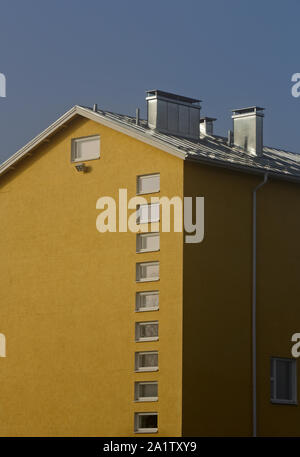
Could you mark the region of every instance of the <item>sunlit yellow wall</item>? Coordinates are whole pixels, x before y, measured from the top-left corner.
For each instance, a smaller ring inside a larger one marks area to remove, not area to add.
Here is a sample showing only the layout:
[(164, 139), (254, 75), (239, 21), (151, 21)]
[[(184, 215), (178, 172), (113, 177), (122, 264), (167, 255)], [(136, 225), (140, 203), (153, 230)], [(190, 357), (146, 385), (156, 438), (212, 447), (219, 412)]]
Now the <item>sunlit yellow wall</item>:
[[(252, 259), (252, 190), (263, 179), (256, 176), (207, 166), (185, 163), (184, 182), (184, 192), (186, 196), (205, 196), (205, 239), (198, 245), (184, 244), (183, 327), (183, 434), (190, 436), (249, 436), (252, 432), (251, 337)], [(258, 324), (257, 328), (258, 374), (258, 435), (299, 435), (300, 410), (299, 406), (274, 405), (270, 403), (270, 356), (290, 357), (291, 335), (300, 329), (300, 310), (299, 306), (300, 286), (299, 276), (300, 256), (299, 230), (300, 226), (299, 208), (300, 198), (300, 186), (285, 182), (273, 181), (258, 191), (257, 200), (258, 204), (257, 213), (258, 222), (257, 233), (258, 252), (257, 271), (258, 285), (257, 294)]]
[[(0, 331), (7, 336), (7, 358), (0, 359), (0, 436), (44, 435), (132, 436), (135, 411), (157, 411), (159, 415), (159, 433), (154, 436), (181, 435), (182, 329), (182, 256), (183, 246), (181, 233), (161, 234), (161, 249), (159, 253), (136, 254), (136, 235), (132, 233), (99, 233), (96, 229), (96, 202), (99, 197), (107, 195), (117, 198), (119, 188), (128, 188), (128, 197), (136, 195), (136, 175), (160, 171), (161, 179), (161, 195), (170, 196), (183, 194), (183, 161), (175, 157), (94, 122), (80, 118), (75, 120), (67, 127), (0, 179), (0, 247), (1, 251), (0, 274)], [(71, 138), (101, 134), (101, 159), (89, 162), (90, 170), (84, 174), (76, 172), (70, 161)], [(134, 373), (134, 351), (159, 349), (159, 371), (155, 373)], [(159, 380), (159, 401), (155, 403), (134, 403), (134, 380)], [(135, 291), (160, 289), (160, 311), (135, 314)], [(160, 282), (136, 284), (135, 277), (136, 261), (161, 260)], [(159, 342), (134, 343), (134, 322), (159, 319)]]

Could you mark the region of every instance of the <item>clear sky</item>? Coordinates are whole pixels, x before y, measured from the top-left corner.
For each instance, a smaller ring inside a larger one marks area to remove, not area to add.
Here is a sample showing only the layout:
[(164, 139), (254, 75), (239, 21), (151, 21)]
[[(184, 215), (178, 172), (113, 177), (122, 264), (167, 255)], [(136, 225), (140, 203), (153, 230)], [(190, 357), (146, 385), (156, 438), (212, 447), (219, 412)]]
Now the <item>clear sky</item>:
[(136, 106), (141, 108), (141, 114), (145, 116), (145, 90), (156, 88), (202, 99), (202, 115), (217, 117), (216, 133), (225, 135), (231, 124), (231, 109), (256, 105), (265, 107), (265, 144), (300, 152), (300, 99), (291, 96), (291, 75), (300, 71), (299, 32), (300, 0), (89, 0), (0, 0), (0, 73), (5, 74), (7, 82), (7, 98), (0, 98), (0, 161), (4, 160), (75, 104), (91, 105), (96, 102), (103, 109), (134, 115)]

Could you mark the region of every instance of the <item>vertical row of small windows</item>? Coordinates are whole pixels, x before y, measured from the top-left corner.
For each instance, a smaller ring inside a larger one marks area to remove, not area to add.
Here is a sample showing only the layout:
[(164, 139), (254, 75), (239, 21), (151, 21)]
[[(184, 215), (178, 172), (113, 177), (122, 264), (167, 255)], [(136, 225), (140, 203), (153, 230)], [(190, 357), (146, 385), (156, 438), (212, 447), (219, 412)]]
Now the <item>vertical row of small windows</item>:
[[(158, 371), (159, 363), (159, 354), (157, 350), (151, 350), (151, 346), (148, 351), (135, 351), (135, 371), (142, 373), (153, 372)], [(134, 385), (134, 400), (138, 402), (153, 402), (158, 400), (158, 381), (146, 380), (136, 381)], [(157, 341), (159, 336), (159, 324), (158, 320), (144, 320), (135, 323), (135, 342), (149, 342)], [(158, 412), (136, 412), (134, 416), (134, 429), (135, 433), (154, 433), (158, 431)], [(160, 277), (160, 265), (159, 261), (145, 261), (136, 263), (136, 283), (159, 281)], [(136, 291), (135, 312), (157, 311), (159, 308), (159, 290)], [(160, 250), (160, 232), (150, 232), (148, 233), (139, 233), (136, 237), (136, 253), (142, 253), (155, 252)], [(137, 177), (137, 194), (146, 194), (160, 191), (160, 173), (144, 175)], [(159, 222), (160, 216), (160, 208), (158, 203), (140, 205), (137, 212), (137, 223), (142, 224), (146, 223)]]

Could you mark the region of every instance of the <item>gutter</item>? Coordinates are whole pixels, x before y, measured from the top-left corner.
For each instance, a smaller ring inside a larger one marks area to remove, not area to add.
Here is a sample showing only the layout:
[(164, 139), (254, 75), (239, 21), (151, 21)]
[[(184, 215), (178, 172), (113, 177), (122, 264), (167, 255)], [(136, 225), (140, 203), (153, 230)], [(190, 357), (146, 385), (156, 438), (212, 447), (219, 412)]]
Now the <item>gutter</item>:
[(257, 332), (256, 328), (257, 286), (257, 191), (268, 182), (268, 175), (267, 171), (264, 175), (263, 181), (258, 184), (253, 190), (252, 201), (252, 412), (253, 416), (252, 417), (253, 437), (257, 437)]

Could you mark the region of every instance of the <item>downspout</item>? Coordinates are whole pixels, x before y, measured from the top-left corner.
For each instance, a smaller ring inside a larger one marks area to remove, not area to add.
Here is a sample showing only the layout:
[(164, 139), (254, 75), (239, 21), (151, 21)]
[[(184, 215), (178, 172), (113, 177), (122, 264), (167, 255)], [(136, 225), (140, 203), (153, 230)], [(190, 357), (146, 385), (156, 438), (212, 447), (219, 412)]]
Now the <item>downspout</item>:
[(256, 320), (256, 306), (257, 270), (257, 222), (256, 205), (256, 193), (258, 189), (265, 185), (268, 179), (268, 173), (264, 173), (264, 180), (254, 188), (253, 192), (252, 209), (253, 222), (252, 229), (252, 390), (252, 399), (253, 419), (252, 417), (253, 425), (253, 437), (257, 437), (257, 349)]

